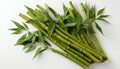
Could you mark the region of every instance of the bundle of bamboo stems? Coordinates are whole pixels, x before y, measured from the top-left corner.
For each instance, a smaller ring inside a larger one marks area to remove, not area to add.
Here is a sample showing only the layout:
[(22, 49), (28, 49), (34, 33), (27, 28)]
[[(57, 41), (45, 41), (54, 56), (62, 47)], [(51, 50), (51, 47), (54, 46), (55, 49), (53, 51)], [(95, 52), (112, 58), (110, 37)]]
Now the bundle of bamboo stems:
[[(87, 4), (80, 3), (81, 11), (82, 9), (83, 16), (76, 10), (71, 1), (69, 3), (70, 7), (69, 8), (67, 7), (63, 4), (63, 6), (64, 14), (61, 15), (55, 12), (52, 8), (47, 5), (46, 4), (46, 8), (44, 8), (39, 5), (37, 5), (37, 7), (35, 10), (31, 8), (26, 6), (27, 10), (27, 15), (20, 13), (19, 16), (26, 20), (25, 21), (24, 26), (23, 26), (18, 23), (14, 21), (13, 21), (18, 28), (21, 29), (26, 27), (27, 29), (27, 25), (25, 24), (30, 24), (34, 26), (39, 32), (39, 34), (37, 33), (30, 33), (34, 35), (30, 35), (32, 36), (26, 35), (22, 36), (17, 42), (17, 45), (24, 45), (29, 50), (35, 46), (33, 45), (26, 45), (25, 43), (29, 44), (29, 43), (42, 42), (44, 45), (46, 41), (47, 42), (44, 37), (46, 37), (58, 47), (62, 50), (53, 49), (55, 48), (51, 47), (50, 48), (51, 50), (57, 53), (62, 55), (78, 64), (84, 68), (90, 66), (91, 63), (98, 63), (103, 62), (107, 60), (107, 56), (106, 55), (102, 49), (96, 36), (95, 32), (93, 28), (93, 23), (95, 23), (96, 28), (102, 33), (103, 33), (101, 27), (97, 24), (97, 20), (101, 20), (107, 22), (104, 18), (109, 16), (107, 15), (103, 15), (103, 12), (105, 8), (101, 9), (96, 13), (96, 7), (94, 6), (91, 7)], [(49, 47), (45, 47), (44, 49), (39, 48), (36, 52), (34, 56), (35, 57), (48, 48)], [(18, 29), (14, 29), (16, 28), (10, 30), (17, 31), (13, 34), (18, 34)], [(38, 38), (39, 37), (41, 38)]]

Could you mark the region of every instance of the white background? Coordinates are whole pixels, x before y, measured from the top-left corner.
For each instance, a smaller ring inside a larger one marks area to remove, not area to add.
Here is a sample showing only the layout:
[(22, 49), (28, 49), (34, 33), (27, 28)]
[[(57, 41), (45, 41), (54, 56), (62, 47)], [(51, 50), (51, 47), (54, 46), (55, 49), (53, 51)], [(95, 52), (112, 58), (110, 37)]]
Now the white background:
[[(12, 19), (13, 20), (22, 21), (22, 19), (17, 15), (21, 12), (25, 13), (26, 9), (25, 9), (24, 5), (30, 6), (30, 7), (34, 8), (36, 4), (40, 4), (40, 5), (44, 6), (44, 3), (46, 3), (50, 6), (54, 8), (57, 12), (62, 12), (62, 5), (63, 1), (66, 5), (67, 4), (69, 0), (0, 0), (0, 69), (82, 69), (80, 66), (69, 60), (65, 58), (64, 57), (52, 52), (53, 51), (48, 50), (43, 53), (37, 58), (34, 60), (32, 60), (33, 55), (34, 53), (32, 52), (28, 53), (24, 53), (24, 51), (22, 51), (22, 47), (15, 47), (14, 45), (16, 41), (20, 36), (16, 35), (10, 35), (11, 31), (8, 30), (9, 28), (14, 27), (14, 26), (10, 20)], [(103, 63), (95, 64), (86, 69), (120, 69), (120, 0), (89, 0), (87, 1), (91, 4), (96, 4), (97, 7), (100, 8), (106, 7), (106, 9), (105, 13), (110, 14), (110, 16), (107, 20), (111, 23), (110, 24), (100, 23), (104, 31), (104, 36), (99, 33), (98, 34), (99, 39), (102, 46), (109, 58), (109, 60)], [(81, 2), (85, 2), (85, 0), (72, 0), (76, 7), (79, 7), (79, 3)]]

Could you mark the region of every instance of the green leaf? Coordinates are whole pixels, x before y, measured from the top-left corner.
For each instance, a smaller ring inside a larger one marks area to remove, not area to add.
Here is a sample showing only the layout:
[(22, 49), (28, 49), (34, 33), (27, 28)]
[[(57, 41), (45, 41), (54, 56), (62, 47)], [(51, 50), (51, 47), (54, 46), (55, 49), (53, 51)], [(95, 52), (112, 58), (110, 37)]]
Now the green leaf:
[(107, 23), (109, 23), (107, 20), (103, 19), (98, 19)]
[(54, 9), (53, 9), (46, 4), (47, 9), (56, 17), (57, 17), (57, 14)]
[(101, 15), (96, 19), (102, 19), (108, 17), (110, 15)]
[[(88, 17), (88, 15), (87, 10), (84, 4), (82, 3), (80, 3), (80, 6), (83, 14), (86, 20)], [(86, 5), (87, 7), (87, 4)]]
[(16, 31), (20, 31), (22, 29), (18, 28), (12, 28), (8, 30)]
[(11, 34), (20, 34), (22, 32), (20, 31), (16, 31)]
[(104, 12), (105, 8), (103, 8), (99, 10), (97, 14), (98, 15), (102, 14)]
[(76, 32), (78, 32), (80, 28), (80, 24), (82, 23), (82, 17), (79, 12), (76, 12), (76, 16), (77, 28)]
[(23, 24), (26, 29), (29, 29), (27, 25), (24, 23)]
[(68, 23), (63, 26), (65, 27), (71, 27), (76, 26), (77, 23), (76, 22), (74, 23)]
[(68, 8), (63, 4), (64, 15), (67, 15), (68, 11)]
[(96, 7), (94, 6), (93, 5), (89, 12), (89, 17), (91, 18), (95, 18), (96, 16)]
[(103, 34), (102, 29), (96, 22), (95, 23), (97, 30)]
[(30, 33), (32, 32), (28, 32), (28, 36), (26, 37), (24, 41), (27, 41), (32, 39), (32, 38), (35, 34)]
[(33, 36), (32, 41), (32, 43), (34, 43), (36, 39), (36, 36)]
[(15, 45), (19, 45), (23, 43), (25, 38), (26, 38), (26, 35), (28, 34), (24, 34), (24, 35), (20, 37), (17, 41)]
[(36, 52), (33, 57), (33, 59), (39, 55), (41, 50), (41, 48), (38, 48)]
[(32, 43), (27, 43), (29, 44), (24, 45), (23, 50), (32, 46)]
[(25, 29), (22, 25), (15, 21), (12, 21), (17, 27), (21, 29)]
[(31, 12), (34, 16), (34, 10), (31, 8), (27, 6), (25, 6), (29, 12)]
[(26, 51), (27, 52), (33, 51), (36, 47), (36, 45), (33, 45), (29, 47)]
[(48, 31), (49, 35), (51, 35), (55, 28), (55, 23), (51, 22), (50, 22), (48, 27)]
[(36, 51), (34, 57), (33, 55), (33, 60), (35, 58), (41, 53), (47, 49), (47, 47), (43, 48), (39, 47), (41, 48), (36, 49), (38, 50)]
[(86, 22), (89, 26), (90, 25), (96, 20), (93, 18), (88, 19)]
[(38, 36), (40, 41), (43, 42), (44, 42), (44, 39), (42, 34), (41, 31), (38, 31)]

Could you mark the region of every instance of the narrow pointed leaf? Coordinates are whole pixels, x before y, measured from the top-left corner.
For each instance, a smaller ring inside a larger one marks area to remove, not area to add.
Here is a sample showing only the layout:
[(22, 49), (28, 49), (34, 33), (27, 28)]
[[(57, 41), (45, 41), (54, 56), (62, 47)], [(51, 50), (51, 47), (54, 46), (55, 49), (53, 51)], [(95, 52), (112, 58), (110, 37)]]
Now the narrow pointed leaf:
[(98, 19), (107, 23), (109, 23), (107, 20), (103, 19)]
[(91, 18), (95, 18), (96, 16), (96, 7), (94, 6), (93, 5), (89, 12), (89, 17)]
[(27, 41), (32, 39), (32, 37), (36, 34), (33, 34), (29, 32), (28, 31), (28, 35), (24, 41)]
[(102, 29), (97, 23), (95, 23), (97, 30), (103, 34)]
[(32, 41), (32, 43), (34, 43), (36, 39), (36, 36), (33, 36)]
[(8, 30), (16, 31), (20, 31), (22, 29), (18, 28), (12, 28)]
[(28, 48), (32, 46), (32, 43), (27, 43), (29, 44), (24, 45), (23, 50)]
[(42, 34), (41, 31), (38, 31), (38, 36), (40, 41), (43, 42), (44, 42), (44, 39)]
[(90, 25), (93, 23), (94, 23), (95, 19), (93, 18), (91, 18), (87, 20), (86, 23)]
[(12, 21), (17, 27), (21, 29), (25, 29), (22, 25), (15, 21)]
[(48, 27), (48, 31), (49, 35), (51, 35), (55, 28), (55, 23), (51, 22), (50, 23)]
[(76, 32), (78, 32), (80, 28), (80, 24), (82, 23), (82, 17), (79, 12), (76, 13), (76, 17), (77, 27)]
[(41, 50), (41, 48), (38, 48), (36, 52), (33, 57), (33, 59), (39, 55)]
[(63, 26), (65, 27), (72, 27), (76, 25), (78, 23), (74, 22), (76, 23), (68, 23)]
[(47, 47), (43, 48), (38, 48), (34, 56), (33, 55), (33, 59), (39, 55), (41, 53), (47, 49)]
[(104, 12), (105, 8), (103, 8), (99, 10), (97, 14), (98, 15), (102, 14)]
[(33, 45), (29, 47), (25, 52), (29, 52), (34, 50), (36, 47), (36, 45)]
[(34, 16), (34, 10), (31, 8), (27, 6), (25, 6), (29, 12), (31, 12)]
[(24, 23), (23, 24), (26, 29), (29, 29), (27, 25)]
[(24, 34), (24, 35), (20, 37), (17, 41), (15, 45), (18, 45), (23, 43), (25, 38), (26, 38), (26, 35), (28, 34)]
[(96, 19), (102, 19), (108, 17), (110, 15), (101, 15)]
[(57, 14), (54, 9), (53, 9), (46, 4), (47, 9), (56, 17), (57, 17)]
[(22, 32), (20, 31), (16, 31), (11, 34), (20, 34)]
[(64, 15), (67, 15), (68, 11), (68, 8), (63, 4)]

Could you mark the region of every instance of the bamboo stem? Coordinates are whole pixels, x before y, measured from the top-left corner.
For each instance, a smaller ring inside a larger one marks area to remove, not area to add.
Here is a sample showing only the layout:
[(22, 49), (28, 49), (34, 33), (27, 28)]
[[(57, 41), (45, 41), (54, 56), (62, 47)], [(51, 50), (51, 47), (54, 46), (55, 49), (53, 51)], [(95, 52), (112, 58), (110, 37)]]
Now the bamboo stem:
[(57, 50), (53, 48), (50, 49), (55, 52), (64, 56), (73, 61), (84, 68), (87, 66), (77, 60), (73, 57), (68, 54), (63, 52), (59, 50)]

